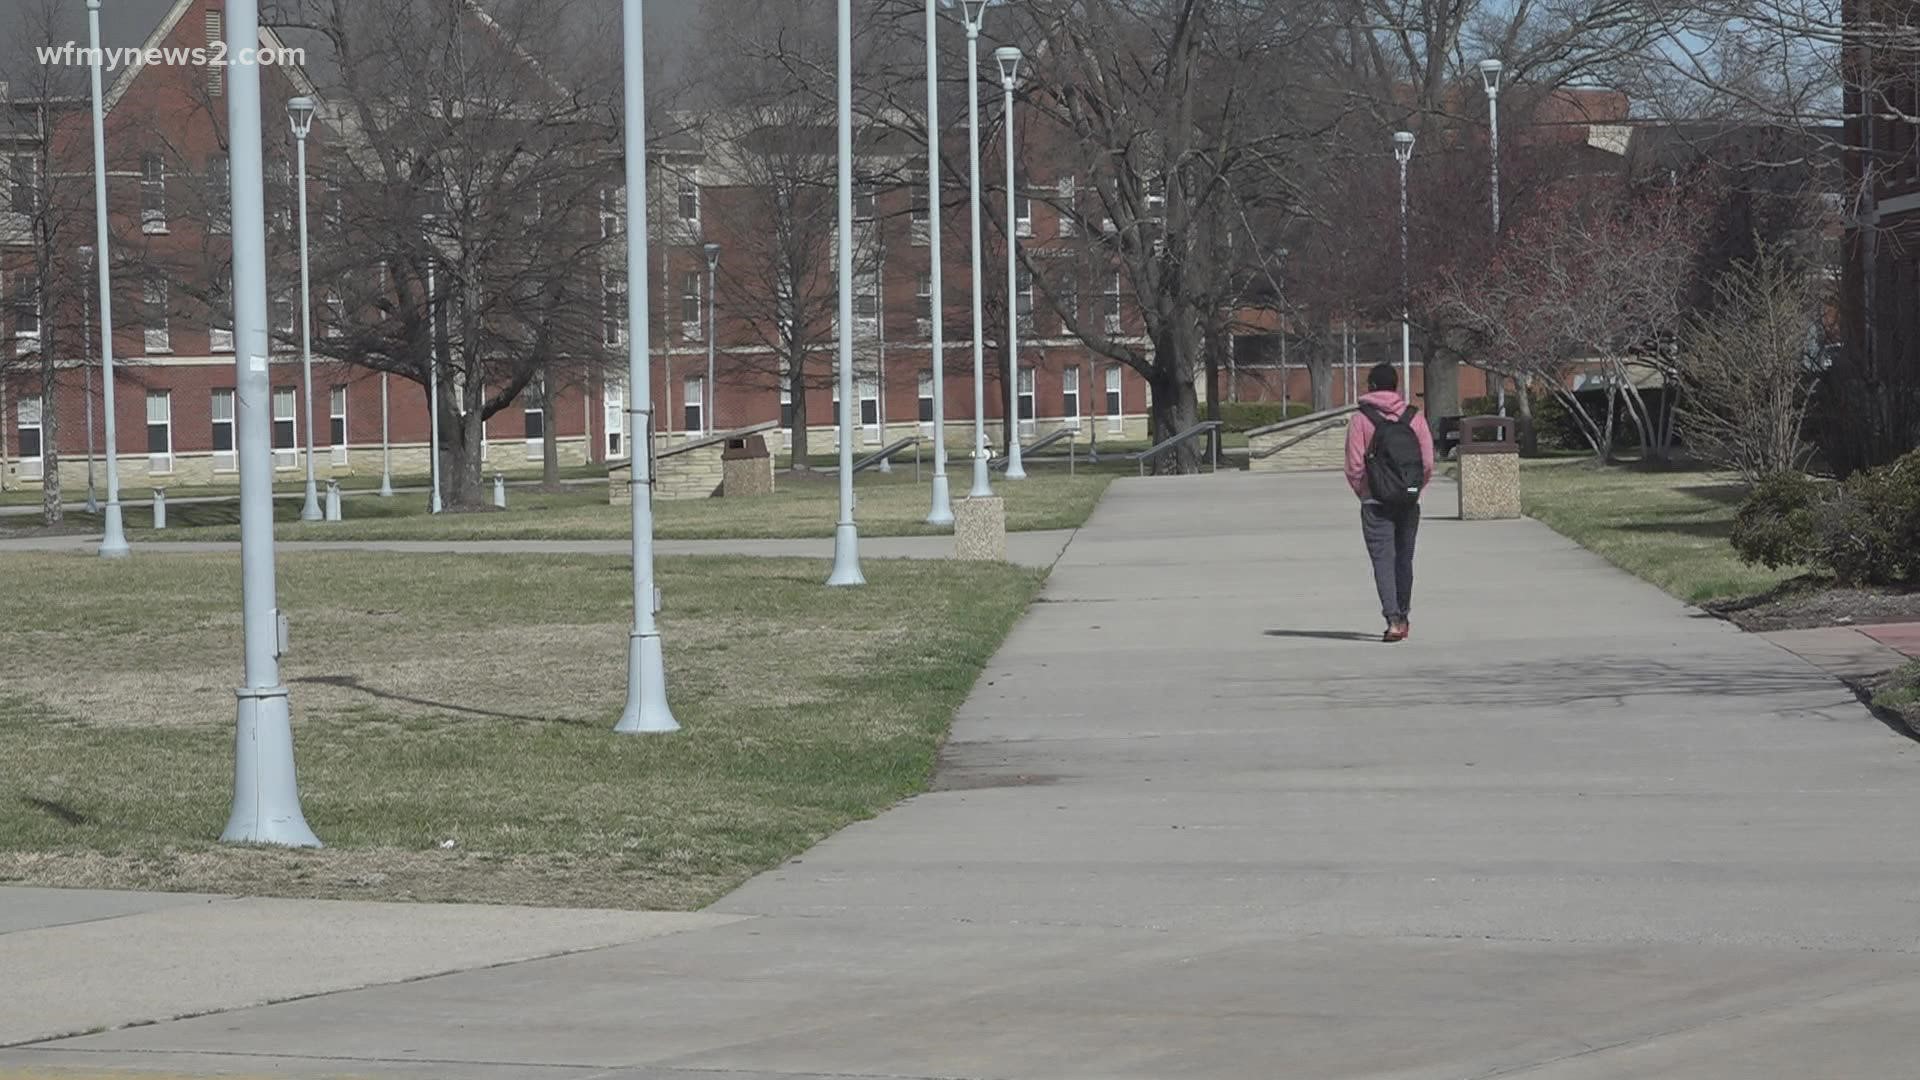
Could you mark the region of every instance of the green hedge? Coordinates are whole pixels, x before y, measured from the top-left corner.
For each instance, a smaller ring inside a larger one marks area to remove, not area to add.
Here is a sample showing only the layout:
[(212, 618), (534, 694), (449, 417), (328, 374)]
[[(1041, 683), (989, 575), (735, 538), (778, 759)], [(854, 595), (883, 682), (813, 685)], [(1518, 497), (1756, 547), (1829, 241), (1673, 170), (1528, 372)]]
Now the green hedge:
[[(1309, 405), (1296, 402), (1289, 403), (1283, 408), (1279, 402), (1221, 402), (1220, 415), (1225, 432), (1242, 433), (1286, 420), (1309, 414), (1313, 411)], [(1201, 412), (1204, 419), (1205, 408)]]
[(1915, 451), (1886, 466), (1857, 472), (1840, 485), (1822, 485), (1793, 473), (1764, 479), (1739, 509), (1730, 541), (1744, 560), (1773, 567), (1802, 564), (1831, 574), (1841, 585), (1920, 586), (1920, 451)]

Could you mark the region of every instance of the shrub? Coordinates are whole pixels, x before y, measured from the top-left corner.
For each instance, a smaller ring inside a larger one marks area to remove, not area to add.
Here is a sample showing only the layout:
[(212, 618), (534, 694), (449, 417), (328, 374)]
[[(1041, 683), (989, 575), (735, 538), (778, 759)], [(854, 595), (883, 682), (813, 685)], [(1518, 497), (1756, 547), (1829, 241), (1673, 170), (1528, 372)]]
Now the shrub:
[[(1306, 403), (1290, 402), (1284, 407), (1278, 402), (1221, 402), (1220, 415), (1225, 432), (1244, 432), (1292, 418), (1309, 414), (1312, 410)], [(1205, 416), (1204, 406), (1201, 415)]]
[(1732, 546), (1743, 561), (1773, 569), (1805, 565), (1813, 560), (1816, 508), (1822, 497), (1821, 485), (1802, 472), (1790, 471), (1772, 474), (1755, 484), (1736, 512), (1730, 538)]
[(1843, 585), (1920, 585), (1920, 451), (1915, 451), (1887, 466), (1857, 472), (1820, 506), (1814, 522), (1816, 530), (1816, 563), (1831, 571)]

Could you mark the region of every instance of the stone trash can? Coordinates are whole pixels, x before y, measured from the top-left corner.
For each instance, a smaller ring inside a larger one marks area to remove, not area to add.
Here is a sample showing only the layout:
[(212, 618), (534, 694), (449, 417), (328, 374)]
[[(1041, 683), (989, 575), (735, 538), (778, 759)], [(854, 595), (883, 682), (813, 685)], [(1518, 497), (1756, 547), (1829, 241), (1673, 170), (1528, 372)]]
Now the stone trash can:
[(987, 561), (1004, 562), (1008, 559), (1004, 505), (1000, 497), (989, 497), (971, 497), (954, 502), (956, 559), (963, 561)]
[(1457, 451), (1459, 475), (1458, 493), (1460, 518), (1465, 521), (1514, 519), (1522, 516), (1519, 449), (1517, 441), (1517, 420), (1505, 417), (1465, 417), (1460, 421)]
[(770, 495), (774, 493), (774, 476), (773, 461), (764, 436), (756, 434), (739, 439), (729, 439), (722, 454), (722, 472), (721, 495), (726, 498)]

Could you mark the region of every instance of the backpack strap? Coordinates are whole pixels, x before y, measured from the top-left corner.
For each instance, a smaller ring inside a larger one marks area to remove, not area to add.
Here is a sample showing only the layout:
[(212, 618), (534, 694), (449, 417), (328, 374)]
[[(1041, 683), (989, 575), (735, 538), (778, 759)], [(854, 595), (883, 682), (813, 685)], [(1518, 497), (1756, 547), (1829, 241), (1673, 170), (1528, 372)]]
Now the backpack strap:
[(1389, 419), (1374, 405), (1364, 403), (1357, 406), (1357, 411), (1364, 415), (1377, 427), (1397, 425), (1410, 425), (1412, 420), (1418, 414), (1418, 408), (1408, 404), (1397, 418)]

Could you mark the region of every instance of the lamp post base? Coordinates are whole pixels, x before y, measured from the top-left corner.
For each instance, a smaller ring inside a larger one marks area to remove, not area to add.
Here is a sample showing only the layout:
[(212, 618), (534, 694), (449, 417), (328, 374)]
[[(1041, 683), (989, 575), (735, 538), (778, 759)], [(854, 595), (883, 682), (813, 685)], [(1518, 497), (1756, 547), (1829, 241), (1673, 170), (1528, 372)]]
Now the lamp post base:
[(105, 508), (103, 524), (103, 539), (99, 551), (100, 556), (110, 558), (122, 558), (130, 555), (130, 548), (124, 533), (122, 509), (119, 503), (110, 501)]
[(676, 732), (681, 728), (673, 716), (666, 696), (664, 658), (661, 640), (657, 633), (642, 634), (636, 630), (630, 633), (628, 664), (628, 693), (622, 715), (614, 730), (624, 734), (655, 734)]
[(990, 497), (992, 493), (990, 480), (988, 459), (984, 452), (976, 452), (973, 461), (973, 472), (972, 487), (969, 493), (969, 497), (979, 498)]
[(394, 493), (389, 472), (383, 471), (378, 497), (383, 498), (392, 498)]
[(834, 564), (826, 585), (835, 587), (860, 586), (866, 583), (860, 567), (858, 552), (858, 534), (857, 525), (851, 522), (843, 522), (836, 526)]
[(927, 524), (938, 527), (948, 527), (954, 524), (954, 514), (951, 504), (948, 476), (944, 472), (935, 475), (932, 479), (932, 490), (931, 509), (925, 520)]
[(1009, 463), (1005, 473), (1006, 480), (1019, 480), (1027, 478), (1019, 448), (1017, 436), (1011, 443)]
[(310, 477), (306, 480), (304, 504), (300, 514), (300, 519), (304, 521), (322, 521), (324, 517), (319, 501), (315, 481)]
[(230, 818), (220, 838), (222, 842), (315, 848), (323, 846), (305, 821), (300, 804), (296, 782), (287, 687), (238, 689), (238, 723), (236, 732), (234, 798)]

